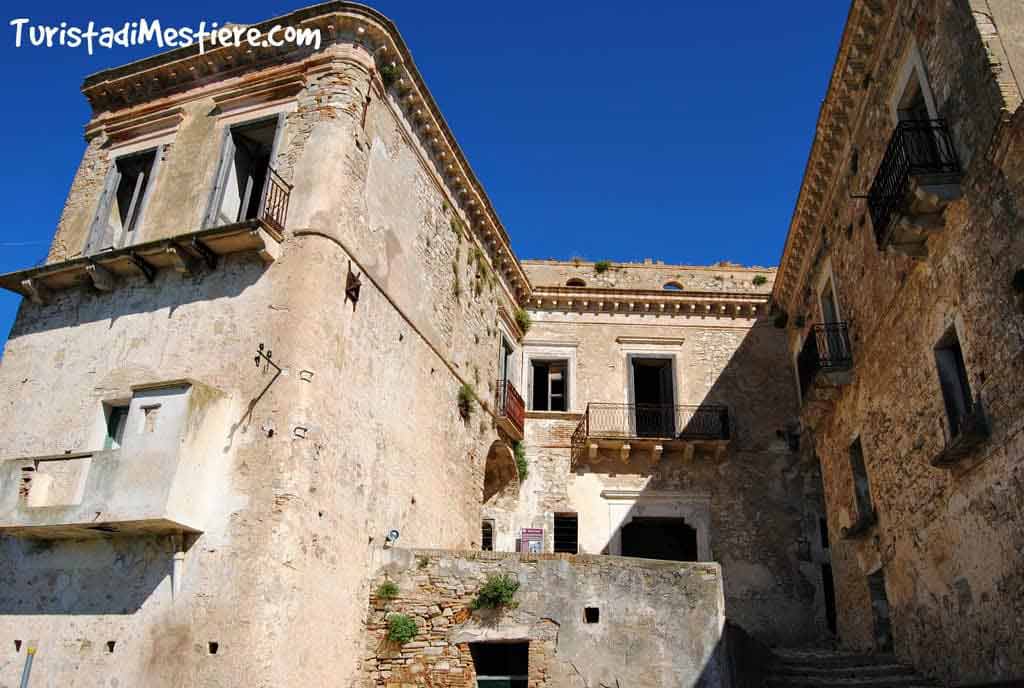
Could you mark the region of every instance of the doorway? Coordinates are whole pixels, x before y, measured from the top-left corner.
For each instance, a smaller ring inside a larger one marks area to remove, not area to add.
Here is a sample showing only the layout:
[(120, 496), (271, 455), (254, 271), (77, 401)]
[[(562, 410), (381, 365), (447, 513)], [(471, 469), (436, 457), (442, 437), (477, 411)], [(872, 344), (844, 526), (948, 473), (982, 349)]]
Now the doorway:
[(631, 371), (636, 437), (674, 437), (676, 433), (674, 398), (674, 386), (673, 363), (671, 358), (631, 358)]
[(526, 688), (528, 683), (528, 664), (529, 642), (491, 642), (489, 643), (470, 643), (470, 651), (477, 679), (477, 688)]
[(637, 517), (633, 519), (621, 529), (621, 550), (622, 556), (673, 561), (696, 562), (698, 558), (697, 531), (680, 518)]
[(882, 652), (893, 652), (893, 641), (890, 614), (890, 610), (885, 587), (884, 571), (880, 569), (868, 576), (868, 585), (873, 613), (875, 642), (877, 651)]

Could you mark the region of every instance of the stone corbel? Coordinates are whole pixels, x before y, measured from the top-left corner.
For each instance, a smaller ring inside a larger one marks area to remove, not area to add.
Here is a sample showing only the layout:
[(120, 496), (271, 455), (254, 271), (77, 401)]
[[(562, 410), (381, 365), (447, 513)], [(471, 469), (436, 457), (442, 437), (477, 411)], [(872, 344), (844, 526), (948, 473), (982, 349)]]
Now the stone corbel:
[(175, 244), (169, 242), (165, 246), (165, 251), (172, 260), (175, 270), (182, 275), (190, 276), (196, 274), (197, 262), (194, 257)]
[(116, 276), (106, 269), (95, 263), (89, 263), (86, 267), (86, 271), (90, 278), (95, 288), (101, 291), (111, 291), (115, 288), (116, 282)]
[(28, 294), (28, 298), (35, 304), (40, 305), (44, 305), (48, 303), (52, 300), (52, 292), (44, 284), (33, 278), (22, 279), (21, 285)]

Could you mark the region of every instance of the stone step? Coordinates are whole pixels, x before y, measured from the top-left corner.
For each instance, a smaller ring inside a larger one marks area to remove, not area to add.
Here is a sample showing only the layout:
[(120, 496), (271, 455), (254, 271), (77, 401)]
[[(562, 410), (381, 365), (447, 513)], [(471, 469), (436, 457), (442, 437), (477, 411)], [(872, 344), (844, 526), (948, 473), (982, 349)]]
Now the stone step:
[(880, 676), (897, 676), (914, 675), (915, 671), (911, 667), (896, 663), (871, 663), (846, 666), (842, 665), (823, 666), (807, 664), (786, 664), (773, 666), (770, 670), (770, 674), (774, 676), (801, 676), (827, 678), (844, 678)]

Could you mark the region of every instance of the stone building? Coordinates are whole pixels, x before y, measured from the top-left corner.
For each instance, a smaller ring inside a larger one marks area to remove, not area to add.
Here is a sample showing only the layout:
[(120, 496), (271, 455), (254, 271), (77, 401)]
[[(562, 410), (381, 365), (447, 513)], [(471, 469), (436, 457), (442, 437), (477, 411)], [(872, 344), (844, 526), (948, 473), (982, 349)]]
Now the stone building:
[(846, 647), (890, 650), (946, 683), (1018, 679), (1024, 676), (1024, 410), (1024, 308), (1024, 110), (1020, 107), (1024, 66), (1024, 6), (1014, 0), (922, 2), (854, 2), (825, 99), (773, 294), (780, 321), (788, 319), (790, 354), (800, 390), (803, 433), (821, 461), (838, 609), (838, 636)]
[[(33, 647), (32, 685), (61, 686), (738, 686), (755, 685), (769, 647), (839, 641), (854, 649), (887, 649), (879, 589), (887, 596), (896, 653), (945, 679), (1000, 678), (1023, 673), (1009, 604), (1020, 606), (1020, 393), (1020, 298), (1009, 287), (1020, 261), (1021, 119), (1016, 81), (986, 64), (1011, 64), (1021, 37), (994, 28), (1018, 19), (1014, 5), (988, 0), (994, 11), (857, 0), (854, 5), (780, 269), (520, 259), (392, 22), (359, 3), (328, 2), (261, 23), (320, 30), (321, 46), (183, 48), (90, 76), (82, 89), (92, 105), (86, 148), (45, 264), (0, 276), (0, 286), (25, 295), (0, 367), (0, 686), (16, 685)], [(893, 75), (875, 64), (901, 64), (905, 54), (929, 68), (925, 104), (952, 123), (933, 154), (943, 160), (955, 145), (958, 167), (923, 181), (918, 204), (886, 204), (900, 256), (876, 250), (869, 202), (849, 199), (873, 180), (892, 129), (881, 126)], [(948, 406), (956, 418), (984, 417), (937, 443), (936, 345), (941, 365), (970, 371), (972, 395)], [(858, 512), (846, 449), (855, 434), (875, 506)], [(514, 602), (490, 609), (479, 600), (500, 581), (515, 582)], [(814, 315), (823, 275), (829, 275), (836, 318)], [(836, 340), (845, 356), (820, 365)], [(820, 320), (825, 339), (804, 336)]]

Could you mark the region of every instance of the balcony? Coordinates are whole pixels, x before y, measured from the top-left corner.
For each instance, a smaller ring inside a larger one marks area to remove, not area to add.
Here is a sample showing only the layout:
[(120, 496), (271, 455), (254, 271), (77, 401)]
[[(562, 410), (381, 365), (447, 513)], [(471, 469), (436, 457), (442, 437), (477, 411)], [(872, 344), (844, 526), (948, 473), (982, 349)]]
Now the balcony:
[(961, 170), (955, 148), (946, 124), (941, 120), (901, 121), (896, 128), (868, 195), (868, 204), (878, 245), (914, 257), (927, 256), (926, 243), (928, 235), (944, 227), (943, 211), (949, 203), (959, 198)]
[(126, 278), (142, 276), (152, 283), (161, 269), (172, 269), (184, 275), (196, 274), (202, 266), (214, 270), (223, 256), (238, 253), (256, 253), (266, 265), (274, 262), (279, 255), (288, 209), (291, 187), (272, 168), (268, 168), (267, 179), (255, 217), (236, 222), (108, 250), (89, 255), (0, 275), (0, 287), (22, 295), (39, 305), (49, 303), (58, 292), (81, 286), (89, 286), (101, 292), (113, 291)]
[(522, 440), (524, 431), (525, 405), (523, 400), (510, 380), (498, 380), (496, 389), (495, 410), (499, 427), (507, 435), (514, 440)]
[(195, 533), (204, 530), (207, 507), (216, 497), (222, 465), (223, 429), (231, 424), (230, 401), (220, 393), (196, 382), (182, 385), (136, 388), (124, 423), (129, 429), (118, 448), (0, 460), (0, 534), (47, 539), (101, 537), (119, 534)]
[(647, 451), (656, 462), (665, 451), (683, 451), (687, 461), (692, 460), (697, 448), (712, 449), (717, 456), (723, 453), (731, 437), (730, 413), (726, 406), (709, 404), (695, 406), (635, 404), (589, 403), (571, 439), (573, 467), (585, 458), (596, 460), (600, 449), (612, 449), (618, 452), (622, 461), (628, 462), (633, 450)]
[(850, 383), (850, 372), (853, 362), (847, 324), (842, 322), (813, 325), (811, 331), (805, 341), (797, 360), (798, 373), (802, 398), (805, 402), (815, 396), (815, 387), (833, 387)]

